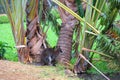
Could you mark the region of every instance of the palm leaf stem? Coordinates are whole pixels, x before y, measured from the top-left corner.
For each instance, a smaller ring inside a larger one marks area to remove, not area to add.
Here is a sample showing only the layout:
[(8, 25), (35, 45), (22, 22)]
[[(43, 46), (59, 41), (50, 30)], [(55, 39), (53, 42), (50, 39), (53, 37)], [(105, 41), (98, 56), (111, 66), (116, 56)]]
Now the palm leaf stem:
[(87, 24), (96, 34), (100, 34), (100, 33), (97, 29), (93, 28), (95, 27), (93, 26), (82, 18), (77, 14), (66, 6), (59, 1), (57, 0), (52, 0), (53, 2), (57, 4), (68, 12), (80, 21), (81, 21)]
[(82, 50), (90, 52), (95, 52), (93, 53), (99, 54), (106, 57), (113, 59), (113, 57), (109, 55), (105, 54), (104, 53), (93, 50), (88, 49), (86, 48), (82, 48)]
[(103, 14), (100, 10), (95, 7), (85, 0), (83, 0), (83, 1), (93, 8), (95, 10), (100, 14)]

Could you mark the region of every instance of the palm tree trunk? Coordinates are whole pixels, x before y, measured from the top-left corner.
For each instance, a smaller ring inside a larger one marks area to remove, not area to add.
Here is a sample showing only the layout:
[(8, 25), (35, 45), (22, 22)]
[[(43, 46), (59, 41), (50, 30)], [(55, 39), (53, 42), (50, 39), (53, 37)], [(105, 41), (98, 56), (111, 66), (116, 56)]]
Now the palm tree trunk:
[(26, 33), (27, 39), (27, 46), (29, 50), (29, 54), (31, 58), (32, 57), (33, 60), (31, 61), (36, 62), (40, 62), (40, 54), (42, 50), (44, 47), (41, 46), (43, 46), (42, 42), (43, 44), (43, 35), (40, 33), (43, 31), (40, 31), (39, 23), (38, 10), (38, 6), (39, 0), (29, 0), (27, 3), (26, 9), (27, 19), (27, 29)]
[[(69, 64), (71, 57), (71, 53), (70, 55), (72, 48), (72, 41), (73, 31), (77, 21), (75, 18), (76, 17), (74, 17), (66, 11), (59, 7), (59, 10), (62, 21), (62, 26), (61, 27), (60, 34), (57, 46), (61, 46), (60, 47), (62, 51), (62, 52), (63, 53), (59, 54), (58, 61), (59, 62), (65, 65), (65, 66), (69, 65)], [(71, 9), (76, 12), (76, 9), (75, 0), (60, 0), (61, 2)]]

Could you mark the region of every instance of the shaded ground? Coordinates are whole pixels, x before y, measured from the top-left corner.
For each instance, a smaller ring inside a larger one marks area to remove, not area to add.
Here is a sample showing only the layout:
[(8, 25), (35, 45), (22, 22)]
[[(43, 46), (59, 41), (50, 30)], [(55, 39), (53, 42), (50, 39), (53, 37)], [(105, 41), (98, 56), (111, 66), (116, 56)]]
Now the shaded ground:
[[(99, 74), (79, 74), (78, 77), (85, 80), (108, 80), (106, 79), (101, 75)], [(105, 75), (111, 80), (120, 80), (120, 72), (116, 73), (108, 74), (110, 73), (106, 74)]]
[(27, 65), (17, 62), (13, 62), (0, 60), (0, 80), (81, 80), (79, 79), (78, 78), (74, 76), (75, 77), (71, 77), (65, 76), (64, 72), (65, 71), (61, 69), (63, 68), (58, 68), (47, 66), (39, 66)]
[[(81, 74), (83, 75), (78, 75), (78, 77), (83, 78), (85, 80), (106, 80), (103, 76), (96, 74)], [(120, 80), (120, 73), (115, 73), (113, 74), (107, 74), (105, 75), (111, 79), (109, 80)]]

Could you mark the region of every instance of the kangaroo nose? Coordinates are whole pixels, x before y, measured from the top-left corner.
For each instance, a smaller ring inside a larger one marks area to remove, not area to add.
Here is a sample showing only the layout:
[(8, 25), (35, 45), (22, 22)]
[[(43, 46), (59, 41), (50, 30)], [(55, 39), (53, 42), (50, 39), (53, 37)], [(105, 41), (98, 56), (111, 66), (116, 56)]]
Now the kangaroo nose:
[(48, 65), (53, 66), (52, 61), (52, 59), (50, 55), (49, 58), (48, 56), (49, 61)]

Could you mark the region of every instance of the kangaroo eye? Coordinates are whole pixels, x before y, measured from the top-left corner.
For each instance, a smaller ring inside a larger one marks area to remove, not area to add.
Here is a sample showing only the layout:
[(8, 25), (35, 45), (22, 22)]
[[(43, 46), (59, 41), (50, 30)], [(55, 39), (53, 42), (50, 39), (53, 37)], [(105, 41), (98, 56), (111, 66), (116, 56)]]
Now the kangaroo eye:
[(48, 63), (49, 61), (48, 57), (47, 56), (45, 59)]

